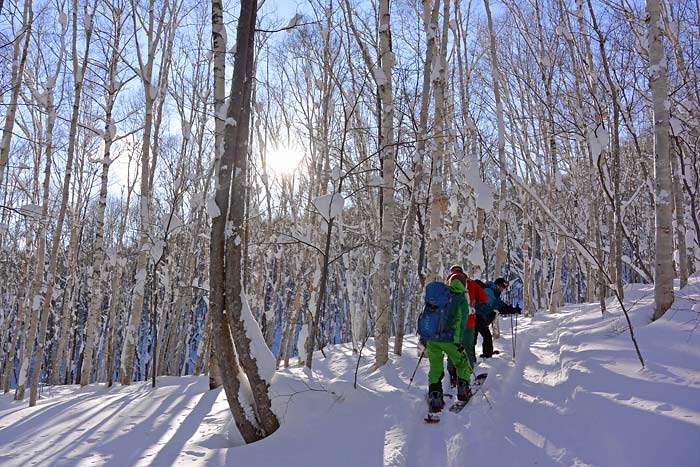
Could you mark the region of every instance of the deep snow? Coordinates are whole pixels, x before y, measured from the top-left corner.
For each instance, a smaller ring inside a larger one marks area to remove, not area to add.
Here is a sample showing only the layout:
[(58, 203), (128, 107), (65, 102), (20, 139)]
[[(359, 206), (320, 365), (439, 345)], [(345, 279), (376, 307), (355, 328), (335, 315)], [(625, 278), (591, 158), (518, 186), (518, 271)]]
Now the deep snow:
[(553, 315), (543, 313), (518, 320), (515, 361), (512, 357), (511, 319), (500, 319), (502, 337), (495, 342), (503, 354), (480, 364), (476, 372), (490, 372), (483, 390), (461, 414), (444, 413), (440, 425), (423, 424), (428, 362), (424, 359), (409, 391), (406, 387), (417, 362), (415, 337), (408, 338), (403, 356), (392, 355), (388, 366), (371, 373), (373, 347), (370, 341), (360, 365), (358, 390), (352, 387), (356, 361), (349, 344), (326, 348), (327, 359), (315, 354), (313, 373), (297, 367), (278, 371), (273, 382), (274, 408), (282, 419), (282, 426), (274, 435), (258, 443), (241, 447), (222, 390), (208, 391), (207, 377), (161, 377), (155, 390), (146, 382), (127, 387), (73, 386), (46, 387), (36, 408), (12, 400), (12, 393), (0, 396), (0, 466), (136, 466), (203, 465), (311, 467), (316, 466), (605, 466), (698, 466), (700, 437), (700, 278), (695, 277), (677, 298), (673, 308), (660, 320), (652, 324), (653, 286), (627, 286), (626, 298), (647, 368), (641, 369), (619, 308), (611, 301), (605, 318), (596, 304), (566, 306)]

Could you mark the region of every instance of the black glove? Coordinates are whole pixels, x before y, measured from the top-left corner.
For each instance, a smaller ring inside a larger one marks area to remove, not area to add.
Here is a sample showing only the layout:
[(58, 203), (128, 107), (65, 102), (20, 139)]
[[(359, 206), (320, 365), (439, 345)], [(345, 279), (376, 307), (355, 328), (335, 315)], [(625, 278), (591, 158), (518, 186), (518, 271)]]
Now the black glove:
[(460, 343), (456, 343), (455, 345), (457, 349), (460, 353), (463, 353), (465, 350), (464, 345)]
[(490, 325), (494, 322), (498, 315), (499, 314), (495, 311), (491, 311), (488, 316), (486, 320), (487, 324)]

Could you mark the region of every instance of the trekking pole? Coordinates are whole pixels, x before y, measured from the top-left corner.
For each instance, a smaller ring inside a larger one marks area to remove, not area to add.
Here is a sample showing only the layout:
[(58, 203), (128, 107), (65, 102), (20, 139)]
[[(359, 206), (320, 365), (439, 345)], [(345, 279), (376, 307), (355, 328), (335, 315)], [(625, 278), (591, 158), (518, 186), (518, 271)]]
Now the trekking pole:
[[(515, 360), (515, 341), (513, 323), (513, 316), (511, 313), (510, 317), (511, 331), (511, 338), (512, 348), (513, 360)], [(516, 316), (516, 321), (517, 319), (517, 314)]]
[(467, 363), (471, 375), (475, 376), (474, 373), (474, 369), (467, 353), (464, 349), (461, 353), (462, 357), (464, 358)]
[(514, 361), (515, 359), (515, 350), (517, 342), (517, 332), (518, 318), (518, 314), (516, 314), (515, 321), (515, 326), (513, 346), (514, 356)]
[(478, 392), (482, 394), (482, 395), (486, 401), (490, 408), (491, 409), (493, 409), (493, 406), (491, 402), (487, 396), (486, 395), (486, 391), (484, 390), (482, 390)]
[[(475, 371), (467, 354), (466, 351), (462, 351), (462, 355), (465, 359), (469, 367), (471, 373), (474, 377), (476, 382), (476, 378)], [(493, 409), (493, 405), (492, 404), (486, 395), (486, 393), (483, 389), (482, 391), (479, 391), (482, 395), (491, 409)]]
[(411, 377), (407, 389), (410, 389), (410, 387), (414, 378), (418, 368), (423, 358), (425, 353), (425, 349), (424, 349), (421, 354), (417, 364)]

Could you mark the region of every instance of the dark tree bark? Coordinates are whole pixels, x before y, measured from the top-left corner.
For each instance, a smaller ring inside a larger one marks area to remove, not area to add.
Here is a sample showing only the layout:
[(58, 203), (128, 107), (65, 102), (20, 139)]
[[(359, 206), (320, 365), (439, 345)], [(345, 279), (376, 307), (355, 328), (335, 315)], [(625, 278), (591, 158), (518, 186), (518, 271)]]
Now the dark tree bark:
[[(212, 218), (210, 279), (211, 287), (210, 304), (217, 357), (222, 380), (235, 421), (247, 443), (258, 440), (274, 432), (280, 425), (272, 410), (268, 392), (269, 382), (262, 378), (256, 361), (251, 354), (249, 337), (246, 332), (243, 313), (243, 250), (248, 140), (250, 113), (251, 88), (253, 77), (253, 51), (256, 14), (256, 1), (242, 0), (237, 32), (232, 87), (226, 113), (226, 121), (222, 122), (222, 110), (225, 45), (223, 39), (222, 5), (220, 1), (212, 0), (212, 31), (215, 59), (215, 94), (217, 143), (216, 154), (220, 157), (218, 165), (218, 180), (215, 198), (216, 208), (210, 211)], [(255, 407), (256, 427), (247, 419), (238, 396), (240, 386), (239, 375), (243, 369), (251, 385)], [(223, 148), (219, 145), (223, 129)]]

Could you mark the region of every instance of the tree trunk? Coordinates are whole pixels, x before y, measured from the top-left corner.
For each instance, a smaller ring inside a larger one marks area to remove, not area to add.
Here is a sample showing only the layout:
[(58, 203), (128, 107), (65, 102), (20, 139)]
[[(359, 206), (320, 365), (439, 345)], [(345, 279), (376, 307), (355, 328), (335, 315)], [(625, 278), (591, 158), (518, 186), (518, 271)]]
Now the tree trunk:
[(555, 251), (554, 269), (553, 274), (552, 289), (549, 306), (549, 313), (554, 313), (561, 303), (563, 298), (562, 295), (562, 290), (561, 279), (564, 248), (564, 237), (558, 234), (557, 236)]
[(675, 220), (676, 227), (675, 230), (678, 255), (678, 274), (680, 282), (680, 289), (684, 288), (688, 282), (688, 264), (686, 238), (685, 205), (684, 196), (680, 182), (681, 176), (678, 161), (675, 154), (668, 154), (671, 161), (672, 180)]
[(211, 321), (212, 314), (209, 309), (208, 309), (202, 325), (202, 334), (197, 351), (197, 356), (193, 372), (194, 376), (201, 374), (205, 367), (204, 362), (206, 356), (208, 356), (210, 351), (212, 338), (211, 333), (212, 326)]
[(496, 108), (496, 115), (498, 138), (498, 154), (499, 174), (500, 186), (499, 184), (498, 210), (498, 229), (494, 267), (494, 275), (497, 277), (501, 275), (503, 263), (505, 262), (505, 212), (506, 188), (505, 133), (505, 126), (503, 105), (501, 101), (500, 80), (500, 74), (497, 57), (497, 53), (496, 38), (492, 18), (490, 6), (490, 0), (484, 0), (489, 34), (489, 47), (491, 66), (491, 70), (494, 92), (494, 100)]
[[(148, 19), (138, 19), (148, 26), (144, 33), (147, 43), (146, 51), (147, 55), (144, 59), (138, 34), (135, 36), (137, 59), (144, 92), (144, 124), (143, 128), (140, 171), (139, 228), (138, 254), (131, 312), (126, 322), (121, 354), (120, 383), (128, 386), (132, 380), (135, 351), (144, 303), (150, 245), (152, 189), (153, 185), (152, 175), (156, 167), (156, 148), (151, 155), (152, 135), (156, 141), (159, 135), (154, 134), (154, 115), (156, 94), (161, 88), (153, 85), (156, 47), (163, 40), (167, 40), (167, 35), (170, 30), (169, 23), (176, 23), (177, 8), (165, 8), (156, 13), (155, 0), (149, 0)], [(132, 0), (132, 23), (137, 30), (137, 20), (138, 12)], [(167, 61), (161, 60), (160, 78), (164, 79), (163, 75), (167, 75)], [(172, 17), (166, 18), (167, 13), (171, 13)]]
[(383, 82), (377, 82), (381, 99), (381, 119), (382, 137), (379, 142), (383, 180), (381, 189), (382, 195), (382, 216), (379, 253), (376, 258), (380, 275), (375, 282), (375, 295), (376, 299), (375, 318), (377, 324), (375, 331), (376, 356), (375, 367), (377, 368), (387, 363), (393, 311), (391, 291), (391, 267), (393, 260), (393, 249), (395, 198), (394, 176), (395, 163), (394, 128), (393, 122), (394, 108), (392, 74), (395, 57), (392, 50), (389, 0), (379, 0), (379, 48), (381, 68), (384, 76)]
[[(246, 331), (246, 322), (254, 321), (244, 297), (243, 284), (243, 248), (244, 204), (246, 197), (247, 152), (251, 88), (253, 76), (253, 51), (256, 14), (256, 1), (242, 0), (238, 25), (231, 95), (228, 105), (224, 130), (224, 143), (223, 152), (216, 152), (220, 158), (215, 202), (219, 212), (212, 213), (210, 276), (212, 285), (210, 297), (215, 339), (224, 388), (236, 423), (248, 443), (271, 434), (279, 427), (279, 423), (271, 408), (271, 403), (268, 392), (270, 382), (262, 377), (258, 361), (253, 356), (251, 348), (251, 338)], [(212, 0), (212, 31), (215, 59), (215, 100), (218, 105), (223, 94), (225, 44), (223, 39), (222, 6), (218, 0)], [(242, 367), (249, 381), (255, 403), (255, 415), (260, 430), (253, 435), (250, 431), (251, 423), (245, 416), (238, 394), (239, 374)], [(222, 105), (217, 107), (215, 114), (217, 121), (221, 119)], [(226, 226), (229, 222), (231, 228), (227, 231)], [(233, 341), (237, 350), (234, 355)]]
[(2, 137), (0, 141), (0, 186), (3, 185), (4, 172), (8, 164), (10, 147), (18, 104), (18, 98), (22, 88), (21, 84), (24, 77), (24, 69), (26, 64), (30, 41), (34, 16), (32, 6), (32, 0), (26, 0), (23, 6), (23, 26), (22, 31), (23, 37), (16, 37), (14, 41), (12, 57), (11, 78), (11, 91), (10, 101), (6, 109), (5, 120), (2, 133)]
[(672, 180), (669, 144), (669, 121), (667, 63), (663, 40), (663, 24), (660, 12), (659, 0), (647, 0), (646, 7), (647, 34), (649, 49), (649, 82), (652, 95), (654, 114), (654, 137), (656, 185), (655, 202), (656, 223), (655, 228), (655, 299), (654, 320), (661, 318), (674, 302), (672, 257), (673, 243), (672, 220)]
[[(435, 53), (435, 40), (438, 24), (440, 0), (436, 0), (430, 13), (430, 1), (423, 2), (423, 18), (430, 21), (424, 23), (424, 29), (427, 37), (426, 46), (426, 55), (423, 69), (421, 98), (416, 147), (416, 155), (417, 159), (414, 171), (414, 175), (411, 185), (411, 191), (402, 238), (403, 242), (399, 256), (399, 262), (398, 271), (396, 275), (399, 295), (401, 298), (409, 282), (408, 277), (410, 258), (413, 251), (413, 243), (418, 205), (418, 196), (423, 185), (424, 163), (426, 156), (426, 150), (428, 115), (430, 99), (431, 69)], [(402, 299), (398, 306), (397, 329), (395, 338), (394, 353), (401, 356), (406, 314)], [(411, 289), (407, 289), (410, 296)], [(421, 284), (421, 290), (425, 284)]]
[(447, 196), (445, 191), (446, 153), (448, 136), (446, 116), (447, 111), (446, 92), (447, 84), (446, 80), (448, 27), (449, 23), (449, 1), (446, 0), (443, 9), (443, 25), (440, 44), (439, 53), (435, 55), (433, 62), (424, 66), (430, 67), (434, 90), (434, 105), (435, 121), (431, 157), (432, 166), (431, 175), (431, 185), (430, 218), (427, 263), (427, 281), (438, 281), (442, 279), (445, 268), (444, 261), (445, 237), (443, 223), (447, 207)]

